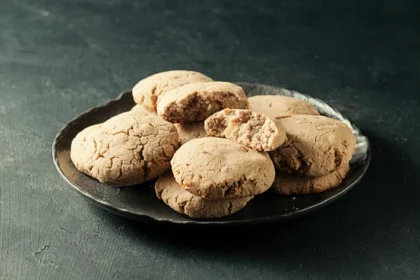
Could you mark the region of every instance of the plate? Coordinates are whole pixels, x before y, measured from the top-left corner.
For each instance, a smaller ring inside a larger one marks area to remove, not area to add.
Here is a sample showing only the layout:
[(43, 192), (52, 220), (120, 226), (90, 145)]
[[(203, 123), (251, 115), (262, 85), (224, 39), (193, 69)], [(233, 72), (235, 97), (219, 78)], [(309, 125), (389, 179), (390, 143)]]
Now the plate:
[(369, 166), (371, 154), (369, 141), (366, 136), (337, 110), (322, 101), (300, 93), (282, 88), (258, 84), (242, 83), (236, 83), (242, 87), (248, 96), (259, 95), (284, 95), (306, 100), (318, 109), (321, 114), (330, 117), (343, 121), (351, 128), (356, 138), (356, 151), (350, 163), (350, 172), (340, 186), (332, 190), (319, 194), (296, 196), (283, 196), (264, 194), (255, 197), (245, 208), (233, 215), (219, 219), (205, 220), (192, 219), (174, 211), (156, 198), (153, 186), (154, 180), (138, 186), (120, 188), (108, 186), (78, 171), (70, 160), (70, 148), (71, 142), (78, 132), (91, 125), (103, 122), (118, 114), (129, 110), (135, 105), (132, 99), (131, 92), (122, 93), (119, 97), (104, 104), (86, 111), (65, 125), (58, 133), (53, 143), (53, 160), (58, 171), (74, 190), (95, 204), (112, 212), (130, 219), (147, 222), (183, 224), (200, 224), (204, 225), (217, 224), (253, 224), (267, 222), (277, 222), (289, 220), (311, 212), (327, 205), (345, 194), (360, 181)]

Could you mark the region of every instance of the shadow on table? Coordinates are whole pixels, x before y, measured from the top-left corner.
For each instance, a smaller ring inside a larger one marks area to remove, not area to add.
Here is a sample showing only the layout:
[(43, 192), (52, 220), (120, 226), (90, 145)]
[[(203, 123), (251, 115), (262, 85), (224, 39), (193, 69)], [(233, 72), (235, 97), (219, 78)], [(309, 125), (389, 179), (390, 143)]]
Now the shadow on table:
[(401, 239), (409, 238), (409, 225), (420, 225), (416, 220), (420, 214), (418, 200), (420, 196), (419, 177), (415, 167), (397, 147), (392, 147), (386, 140), (370, 135), (372, 147), (372, 161), (371, 166), (362, 182), (341, 199), (329, 206), (314, 213), (296, 220), (280, 224), (234, 227), (176, 226), (156, 226), (128, 221), (115, 216), (108, 220), (127, 229), (129, 236), (137, 237), (144, 236), (141, 240), (157, 246), (163, 246), (167, 252), (174, 252), (174, 257), (187, 254), (187, 257), (248, 266), (248, 267), (259, 266), (280, 271), (299, 271), (313, 275), (325, 275), (326, 273), (357, 276), (360, 272), (367, 279), (379, 272), (383, 273), (389, 267), (399, 264), (394, 256), (400, 256), (410, 252), (398, 245)]

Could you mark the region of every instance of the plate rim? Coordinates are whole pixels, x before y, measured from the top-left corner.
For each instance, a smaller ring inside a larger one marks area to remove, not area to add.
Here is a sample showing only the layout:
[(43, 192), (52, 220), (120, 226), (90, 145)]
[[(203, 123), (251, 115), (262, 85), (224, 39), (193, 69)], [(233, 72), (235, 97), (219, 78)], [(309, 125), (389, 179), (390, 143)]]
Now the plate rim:
[[(347, 187), (335, 195), (325, 199), (308, 207), (284, 214), (279, 214), (258, 218), (238, 220), (206, 220), (194, 219), (182, 221), (176, 221), (158, 218), (142, 213), (134, 213), (129, 210), (122, 208), (116, 208), (106, 201), (95, 197), (70, 181), (61, 168), (58, 159), (56, 147), (64, 131), (74, 122), (86, 115), (100, 108), (106, 107), (113, 103), (120, 101), (125, 95), (132, 94), (131, 89), (121, 93), (115, 98), (108, 100), (101, 104), (88, 109), (78, 114), (73, 118), (62, 126), (55, 136), (52, 145), (52, 155), (54, 164), (58, 172), (71, 188), (90, 202), (102, 208), (122, 217), (137, 221), (150, 222), (162, 224), (187, 225), (245, 225), (287, 221), (293, 218), (297, 218), (315, 211), (326, 206), (345, 195), (349, 191), (362, 180), (370, 165), (371, 159), (371, 147), (369, 139), (364, 135), (367, 147), (366, 153), (366, 157), (363, 164), (360, 176)], [(297, 93), (303, 96), (307, 96), (311, 98), (327, 105), (332, 109), (344, 117), (338, 109), (317, 98), (295, 91), (286, 89), (280, 86), (276, 86), (257, 83), (241, 82), (236, 82), (237, 85), (245, 84), (255, 86), (260, 86), (286, 90), (290, 92)], [(351, 123), (352, 127), (360, 134), (358, 127)]]

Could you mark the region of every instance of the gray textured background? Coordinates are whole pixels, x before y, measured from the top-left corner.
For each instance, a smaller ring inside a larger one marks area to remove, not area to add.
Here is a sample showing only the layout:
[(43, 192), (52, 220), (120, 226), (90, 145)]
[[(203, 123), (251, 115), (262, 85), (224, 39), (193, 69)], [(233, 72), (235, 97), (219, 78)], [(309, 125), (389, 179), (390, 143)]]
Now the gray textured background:
[[(420, 206), (419, 151), (420, 131), (419, 88), (420, 69), (419, 4), (413, 1), (187, 1), (65, 0), (61, 1), (1, 0), (0, 8), (0, 279), (332, 279), (420, 279)], [(291, 223), (253, 228), (200, 230), (176, 227), (158, 227), (126, 221), (90, 205), (67, 186), (55, 170), (51, 157), (51, 145), (56, 132), (70, 119), (82, 111), (105, 101), (132, 87), (139, 79), (155, 72), (177, 68), (201, 71), (216, 79), (265, 83), (302, 91), (322, 99), (339, 108), (371, 139), (373, 150), (372, 166), (362, 183), (343, 198), (324, 209)]]

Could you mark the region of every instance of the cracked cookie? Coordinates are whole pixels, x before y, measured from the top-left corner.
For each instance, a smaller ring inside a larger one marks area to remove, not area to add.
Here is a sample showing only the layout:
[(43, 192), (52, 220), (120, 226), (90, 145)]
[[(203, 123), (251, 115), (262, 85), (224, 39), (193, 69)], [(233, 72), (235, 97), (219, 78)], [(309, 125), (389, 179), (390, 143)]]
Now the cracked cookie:
[(188, 141), (178, 149), (171, 160), (172, 170), (176, 181), (185, 189), (193, 194), (207, 199), (216, 200), (253, 196), (265, 192), (272, 184), (274, 180), (275, 174), (274, 166), (267, 153), (263, 153), (252, 150), (224, 138), (205, 137)]
[(350, 129), (346, 124), (337, 120), (322, 116), (298, 115), (281, 118), (281, 122), (285, 128), (288, 140), (279, 148), (269, 153), (275, 166), (279, 171), (289, 173), (297, 173), (305, 176), (316, 177), (325, 175), (330, 173), (337, 169), (343, 168), (351, 159), (355, 150), (355, 138)]
[(196, 122), (203, 121), (212, 114), (225, 108), (237, 109), (244, 109), (248, 108), (248, 103), (246, 95), (241, 87), (231, 83), (225, 82), (209, 82), (207, 83), (200, 83), (188, 84), (169, 91), (159, 98), (157, 109), (158, 115), (169, 122), (175, 123)]
[(183, 85), (192, 83), (203, 82), (209, 82), (214, 81), (205, 75), (198, 72), (193, 71), (179, 70), (171, 70), (173, 71), (160, 72), (145, 78), (140, 81), (133, 87), (132, 92), (135, 103), (144, 105), (144, 106), (156, 111), (158, 98), (163, 94), (168, 91)]
[(309, 103), (303, 100), (295, 98), (285, 96), (275, 95), (257, 95), (248, 98), (249, 104), (249, 109), (258, 113), (264, 114), (273, 120), (286, 116), (297, 115), (295, 114), (310, 115), (320, 115), (318, 111)]
[(270, 193), (274, 193), (284, 195), (299, 194), (312, 194), (327, 191), (339, 186), (348, 173), (350, 168), (349, 163), (345, 163), (343, 167), (332, 172), (326, 175), (318, 177), (312, 177), (300, 176), (283, 173), (277, 173), (276, 178), (272, 186), (269, 190)]
[(263, 115), (247, 109), (224, 109), (207, 118), (204, 125), (206, 132), (209, 136), (224, 137), (254, 150), (259, 151), (271, 151), (279, 147), (286, 139), (285, 129), (279, 121), (275, 122)]
[(114, 117), (101, 124), (95, 125), (87, 128), (76, 135), (72, 142), (70, 156), (72, 161), (78, 170), (106, 184), (117, 186), (129, 186), (139, 184), (145, 181), (155, 178), (170, 169), (170, 161), (175, 151), (178, 147), (178, 134), (173, 124), (167, 122), (156, 116), (138, 114), (131, 112), (125, 112)]
[(196, 122), (192, 123), (178, 123), (174, 124), (178, 132), (179, 136), (179, 140), (181, 144), (181, 145), (187, 142), (192, 139), (205, 137), (207, 136), (206, 132), (204, 128), (204, 123), (202, 122)]
[(208, 219), (213, 218), (217, 218), (233, 214), (245, 207), (248, 202), (254, 197), (251, 196), (242, 198), (219, 200), (208, 200), (190, 193), (181, 187), (175, 180), (172, 173), (169, 172), (159, 177), (155, 184), (155, 190), (157, 197), (174, 210), (180, 213), (188, 216), (192, 218)]

